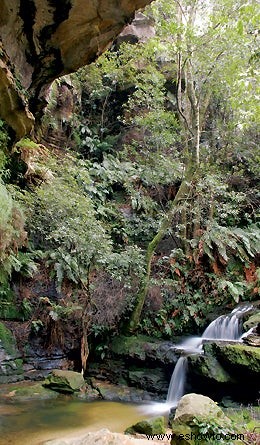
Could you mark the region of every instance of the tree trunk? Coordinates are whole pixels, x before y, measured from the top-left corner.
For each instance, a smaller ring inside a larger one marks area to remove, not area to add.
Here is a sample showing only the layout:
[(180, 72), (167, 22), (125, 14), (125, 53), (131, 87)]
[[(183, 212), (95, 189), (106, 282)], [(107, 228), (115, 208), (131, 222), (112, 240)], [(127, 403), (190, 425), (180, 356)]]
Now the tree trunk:
[(179, 204), (187, 199), (191, 189), (191, 185), (196, 169), (196, 165), (193, 161), (193, 159), (191, 159), (179, 189), (171, 205), (171, 208), (165, 216), (161, 224), (161, 226), (158, 232), (148, 246), (146, 254), (146, 273), (142, 281), (141, 286), (136, 298), (134, 308), (131, 314), (130, 319), (126, 327), (126, 332), (129, 333), (134, 331), (137, 329), (140, 319), (141, 314), (145, 300), (149, 290), (149, 284), (150, 280), (152, 259), (155, 251), (158, 245), (165, 235), (168, 229), (171, 227), (173, 218), (176, 213), (178, 209)]

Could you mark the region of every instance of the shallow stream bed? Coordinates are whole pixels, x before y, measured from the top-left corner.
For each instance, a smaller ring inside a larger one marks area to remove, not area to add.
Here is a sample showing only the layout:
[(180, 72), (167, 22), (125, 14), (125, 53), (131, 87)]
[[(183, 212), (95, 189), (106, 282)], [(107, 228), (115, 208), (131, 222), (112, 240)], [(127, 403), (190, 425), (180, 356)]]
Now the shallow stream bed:
[(65, 397), (61, 399), (40, 401), (30, 401), (11, 403), (5, 403), (0, 400), (0, 445), (38, 445), (46, 440), (66, 436), (77, 436), (83, 434), (88, 431), (96, 431), (103, 428), (107, 428), (114, 432), (122, 432), (129, 426), (146, 417), (140, 410), (137, 405), (126, 404), (122, 403), (98, 401), (90, 402), (70, 400)]

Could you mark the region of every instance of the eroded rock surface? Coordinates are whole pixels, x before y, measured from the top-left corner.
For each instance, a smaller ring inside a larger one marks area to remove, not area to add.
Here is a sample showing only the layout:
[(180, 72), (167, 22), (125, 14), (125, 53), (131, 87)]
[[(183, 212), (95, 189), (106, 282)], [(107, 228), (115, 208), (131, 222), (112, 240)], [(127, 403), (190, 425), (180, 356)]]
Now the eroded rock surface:
[[(112, 433), (106, 429), (104, 429), (93, 433), (89, 433), (84, 436), (76, 438), (73, 438), (50, 440), (48, 442), (44, 442), (43, 445), (94, 445), (92, 444), (99, 445), (150, 445), (151, 441), (144, 439), (136, 439), (132, 437), (126, 436), (123, 434), (116, 433)], [(165, 444), (165, 441), (157, 441), (156, 439), (152, 442), (156, 443)]]
[(135, 11), (149, 4), (152, 0), (63, 0), (57, 3), (50, 0), (2, 0), (1, 5), (0, 28), (0, 71), (1, 97), (0, 114), (16, 132), (19, 138), (28, 133), (33, 128), (33, 118), (28, 109), (26, 99), (27, 98), (30, 106), (30, 110), (35, 114), (41, 105), (45, 86), (57, 77), (74, 71), (80, 67), (90, 63), (98, 57), (133, 18)]

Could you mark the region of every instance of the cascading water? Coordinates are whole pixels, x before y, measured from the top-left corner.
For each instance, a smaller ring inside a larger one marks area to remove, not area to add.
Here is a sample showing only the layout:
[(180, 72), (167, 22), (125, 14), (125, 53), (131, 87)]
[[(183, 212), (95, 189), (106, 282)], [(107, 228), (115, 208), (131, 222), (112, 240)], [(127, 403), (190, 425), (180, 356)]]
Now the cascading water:
[(166, 405), (172, 407), (176, 407), (178, 402), (184, 393), (188, 362), (187, 355), (192, 354), (203, 354), (203, 341), (205, 340), (240, 341), (242, 334), (242, 329), (241, 316), (252, 308), (251, 306), (242, 306), (244, 307), (239, 307), (233, 310), (230, 315), (223, 315), (212, 321), (208, 327), (206, 328), (201, 337), (191, 337), (179, 345), (175, 346), (174, 349), (181, 350), (182, 354), (176, 364), (170, 383), (167, 396)]
[(185, 379), (185, 375), (186, 377), (188, 363), (187, 356), (181, 356), (177, 362), (172, 375), (168, 391), (166, 404), (167, 403), (168, 403), (172, 406), (177, 406), (177, 404), (180, 399), (184, 393)]

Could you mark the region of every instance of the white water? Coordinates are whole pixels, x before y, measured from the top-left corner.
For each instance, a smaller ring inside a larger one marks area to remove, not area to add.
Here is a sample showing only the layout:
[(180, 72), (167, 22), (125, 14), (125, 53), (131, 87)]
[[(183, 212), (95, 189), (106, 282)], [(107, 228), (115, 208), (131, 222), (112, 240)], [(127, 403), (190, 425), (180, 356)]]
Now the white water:
[(172, 406), (177, 406), (177, 404), (180, 399), (183, 395), (184, 394), (185, 378), (187, 371), (188, 363), (187, 356), (181, 356), (177, 362), (173, 372), (168, 391), (166, 403), (171, 405)]
[(203, 354), (203, 341), (205, 340), (240, 341), (242, 333), (242, 329), (241, 316), (246, 312), (250, 310), (251, 306), (246, 306), (242, 307), (239, 307), (233, 310), (230, 315), (218, 317), (216, 320), (212, 321), (208, 327), (206, 328), (201, 337), (191, 337), (187, 339), (180, 344), (172, 348), (182, 351), (182, 355), (177, 362), (171, 379), (166, 402), (167, 406), (176, 407), (178, 402), (185, 392), (185, 387), (188, 361), (187, 359), (187, 355), (192, 354)]

